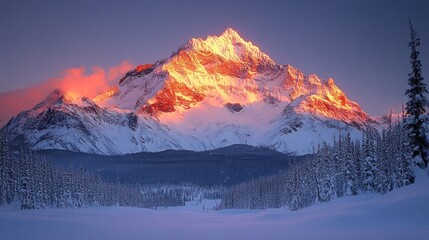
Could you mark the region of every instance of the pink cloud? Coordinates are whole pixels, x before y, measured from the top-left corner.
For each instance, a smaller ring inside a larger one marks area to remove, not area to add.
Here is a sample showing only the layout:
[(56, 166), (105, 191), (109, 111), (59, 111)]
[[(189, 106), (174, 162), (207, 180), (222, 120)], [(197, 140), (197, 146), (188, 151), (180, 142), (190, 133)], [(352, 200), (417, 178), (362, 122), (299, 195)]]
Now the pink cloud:
[(59, 77), (55, 78), (49, 79), (36, 86), (0, 93), (0, 126), (5, 125), (11, 117), (22, 111), (30, 109), (45, 98), (50, 93), (56, 89), (60, 89), (65, 92), (70, 92), (78, 96), (84, 96), (92, 98), (111, 87), (118, 84), (118, 80), (128, 71), (133, 68), (133, 65), (126, 61), (124, 61), (117, 66), (112, 67), (106, 70), (99, 67), (93, 67), (90, 72), (87, 73), (85, 67), (71, 68), (62, 71)]

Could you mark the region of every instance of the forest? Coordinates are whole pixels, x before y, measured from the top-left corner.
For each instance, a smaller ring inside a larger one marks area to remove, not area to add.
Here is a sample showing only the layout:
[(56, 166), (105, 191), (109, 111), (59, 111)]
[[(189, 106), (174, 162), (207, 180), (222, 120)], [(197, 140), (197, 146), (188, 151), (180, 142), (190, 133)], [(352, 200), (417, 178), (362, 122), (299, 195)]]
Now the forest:
[(403, 122), (399, 121), (394, 124), (390, 123), (387, 129), (383, 130), (380, 135), (374, 128), (367, 128), (361, 140), (352, 141), (349, 134), (337, 138), (332, 146), (325, 143), (320, 144), (312, 157), (296, 163), (286, 171), (275, 175), (257, 179), (231, 187), (223, 196), (220, 208), (265, 208), (288, 207), (294, 210), (300, 209), (315, 204), (332, 200), (339, 197), (356, 195), (360, 193), (373, 192), (384, 194), (394, 189), (408, 185), (414, 182), (413, 170), (414, 166), (411, 159), (409, 142)]

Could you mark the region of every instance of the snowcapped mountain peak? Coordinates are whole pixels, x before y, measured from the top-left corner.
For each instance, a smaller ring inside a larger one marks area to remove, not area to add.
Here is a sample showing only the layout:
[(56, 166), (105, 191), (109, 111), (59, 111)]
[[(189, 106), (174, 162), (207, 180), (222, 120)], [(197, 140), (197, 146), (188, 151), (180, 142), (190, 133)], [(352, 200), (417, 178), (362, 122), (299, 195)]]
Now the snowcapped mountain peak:
[(204, 40), (200, 38), (192, 38), (188, 43), (185, 48), (189, 51), (193, 51), (198, 52), (204, 54), (208, 54), (215, 55), (223, 59), (228, 61), (245, 62), (251, 62), (249, 63), (260, 61), (268, 62), (274, 65), (274, 62), (266, 54), (262, 53), (258, 47), (254, 45), (249, 41), (245, 41), (236, 31), (231, 28), (227, 28), (220, 36), (209, 36)]
[[(219, 36), (209, 36), (205, 39), (193, 38), (170, 57), (152, 64), (139, 65), (120, 79), (119, 85), (91, 99), (75, 95), (71, 92), (56, 91), (33, 109), (22, 113), (8, 123), (7, 127), (15, 136), (26, 135), (30, 146), (37, 149), (46, 149), (53, 148), (107, 154), (120, 154), (143, 151), (160, 151), (168, 149), (206, 150), (236, 144), (264, 145), (283, 152), (310, 153), (315, 145), (321, 141), (331, 142), (340, 132), (349, 131), (360, 137), (360, 132), (371, 120), (356, 102), (351, 101), (332, 79), (324, 80), (314, 74), (306, 75), (300, 70), (290, 65), (279, 65), (249, 41), (244, 40), (235, 30), (229, 28)], [(73, 130), (74, 136), (66, 133)]]
[(244, 41), (241, 37), (235, 30), (231, 28), (227, 28), (221, 35), (221, 37), (225, 38), (230, 39), (232, 43), (240, 42), (244, 42)]
[(50, 93), (43, 101), (34, 106), (32, 110), (39, 112), (46, 110), (47, 108), (51, 106), (59, 103), (62, 101), (64, 93), (59, 89), (56, 89)]

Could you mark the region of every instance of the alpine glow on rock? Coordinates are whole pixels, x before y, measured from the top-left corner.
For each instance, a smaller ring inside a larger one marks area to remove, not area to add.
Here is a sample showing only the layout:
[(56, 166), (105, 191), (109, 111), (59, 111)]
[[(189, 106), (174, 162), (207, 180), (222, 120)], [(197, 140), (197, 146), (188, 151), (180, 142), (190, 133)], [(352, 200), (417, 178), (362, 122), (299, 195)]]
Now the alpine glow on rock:
[(332, 142), (336, 136), (348, 132), (355, 137), (361, 137), (361, 131), (368, 125), (376, 124), (356, 103), (347, 98), (343, 91), (336, 86), (333, 79), (323, 80), (313, 74), (307, 75), (292, 66), (277, 64), (250, 42), (243, 40), (236, 31), (230, 28), (219, 36), (209, 36), (206, 40), (193, 38), (175, 52), (170, 57), (154, 63), (140, 65), (120, 79), (117, 86), (92, 99), (70, 92), (54, 91), (43, 101), (30, 110), (20, 113), (7, 124), (6, 129), (15, 139), (23, 139), (34, 149), (62, 149), (75, 151), (110, 155), (132, 153), (146, 151), (160, 151), (168, 149), (205, 150), (236, 144), (247, 144), (255, 146), (265, 146), (284, 152), (302, 154), (311, 153), (320, 141)]

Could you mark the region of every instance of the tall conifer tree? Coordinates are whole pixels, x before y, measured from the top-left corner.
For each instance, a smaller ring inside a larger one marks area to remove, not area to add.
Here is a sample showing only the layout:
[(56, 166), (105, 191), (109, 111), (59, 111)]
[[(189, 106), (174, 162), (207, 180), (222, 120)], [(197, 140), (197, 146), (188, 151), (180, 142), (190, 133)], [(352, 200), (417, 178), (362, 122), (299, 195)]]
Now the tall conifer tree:
[(428, 105), (428, 101), (425, 96), (427, 92), (426, 85), (423, 81), (422, 70), (422, 65), (419, 59), (419, 52), (417, 48), (420, 46), (420, 40), (410, 21), (409, 20), (410, 28), (410, 38), (409, 47), (411, 48), (410, 61), (412, 69), (408, 81), (409, 89), (406, 90), (406, 94), (409, 99), (406, 105), (406, 127), (407, 127), (410, 140), (410, 145), (412, 152), (412, 158), (415, 164), (422, 168), (426, 168), (428, 164), (428, 153), (427, 153), (429, 145), (426, 136), (425, 124), (427, 123), (426, 108)]

